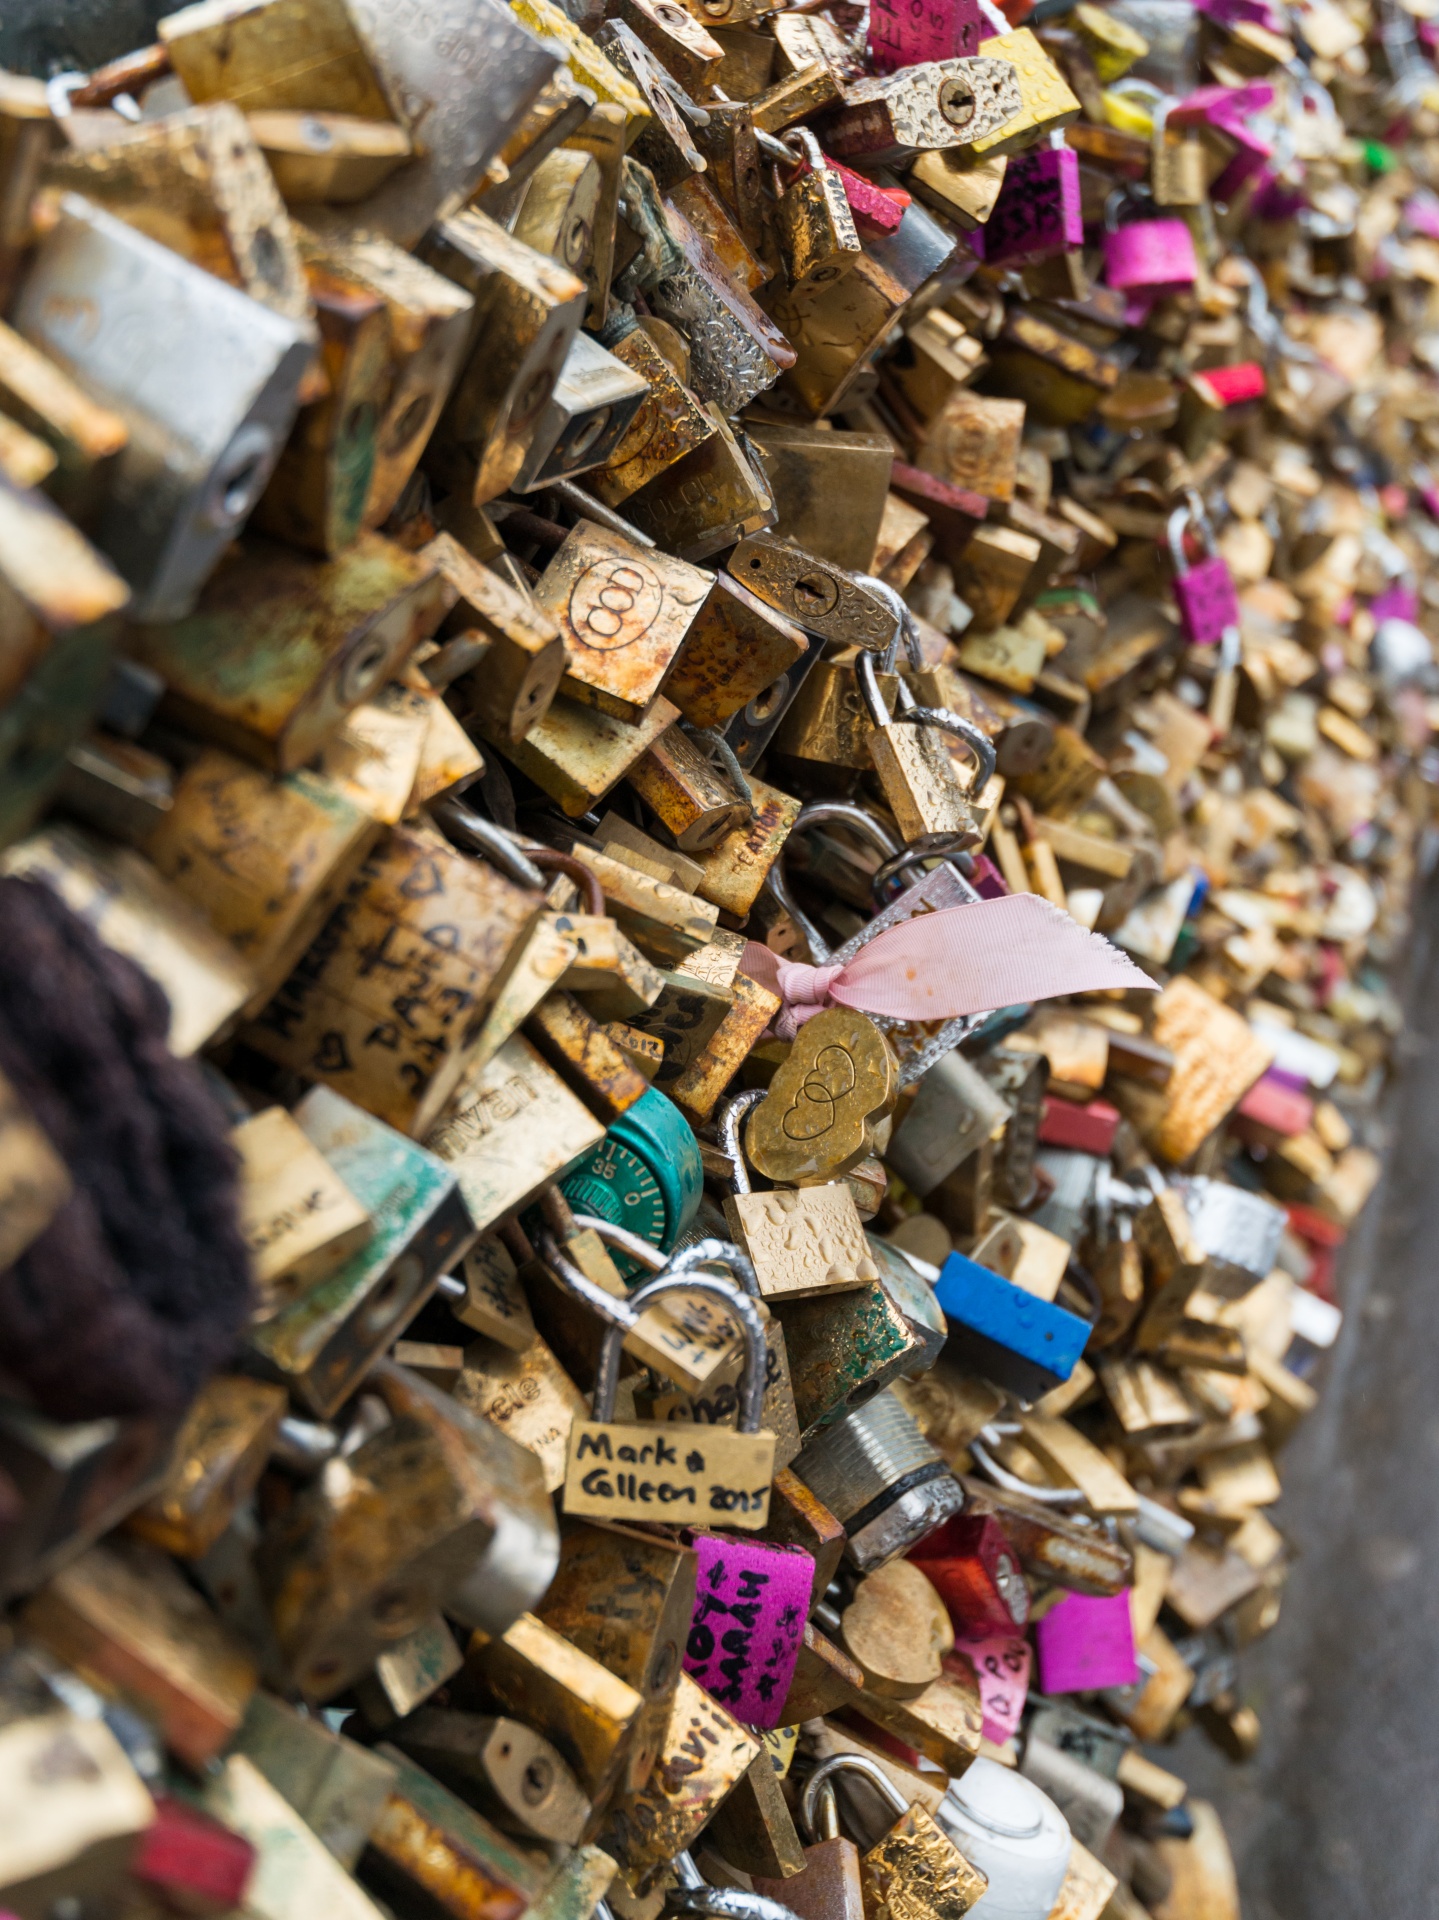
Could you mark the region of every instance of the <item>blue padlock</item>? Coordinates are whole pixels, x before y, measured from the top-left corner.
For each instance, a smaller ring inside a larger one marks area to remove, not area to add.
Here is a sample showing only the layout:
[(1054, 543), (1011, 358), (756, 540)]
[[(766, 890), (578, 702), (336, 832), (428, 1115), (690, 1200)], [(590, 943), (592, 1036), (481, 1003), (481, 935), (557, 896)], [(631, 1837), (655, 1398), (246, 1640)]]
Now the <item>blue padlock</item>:
[(948, 1349), (968, 1367), (1029, 1403), (1069, 1378), (1092, 1330), (1089, 1321), (1034, 1295), (956, 1251), (945, 1261), (935, 1285), (935, 1297), (950, 1326)]

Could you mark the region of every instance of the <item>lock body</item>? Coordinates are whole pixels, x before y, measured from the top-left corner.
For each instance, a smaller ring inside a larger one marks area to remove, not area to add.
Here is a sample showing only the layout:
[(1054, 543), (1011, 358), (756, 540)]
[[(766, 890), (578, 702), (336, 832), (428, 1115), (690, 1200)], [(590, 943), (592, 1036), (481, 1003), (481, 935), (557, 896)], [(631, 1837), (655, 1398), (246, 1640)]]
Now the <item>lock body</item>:
[[(661, 1251), (668, 1252), (691, 1221), (702, 1195), (702, 1168), (692, 1132), (668, 1097), (652, 1088), (614, 1121), (596, 1152), (573, 1169), (560, 1184), (567, 1200), (578, 1213), (597, 1215), (638, 1234)], [(615, 1262), (626, 1278), (641, 1271), (637, 1264), (621, 1252)]]
[(861, 1572), (872, 1572), (902, 1554), (963, 1505), (963, 1491), (894, 1395), (881, 1392), (810, 1440), (796, 1459), (793, 1470), (843, 1522), (848, 1534), (847, 1556)]

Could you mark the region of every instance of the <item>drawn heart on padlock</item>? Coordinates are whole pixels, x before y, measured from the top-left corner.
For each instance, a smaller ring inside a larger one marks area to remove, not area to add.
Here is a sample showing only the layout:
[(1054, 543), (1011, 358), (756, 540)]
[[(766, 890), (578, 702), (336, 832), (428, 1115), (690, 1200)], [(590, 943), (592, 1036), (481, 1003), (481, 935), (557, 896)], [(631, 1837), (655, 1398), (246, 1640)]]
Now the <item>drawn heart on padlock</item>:
[(855, 1083), (854, 1063), (848, 1052), (838, 1045), (824, 1048), (807, 1074), (782, 1122), (783, 1131), (788, 1139), (808, 1141), (816, 1139), (834, 1125), (837, 1101), (853, 1090)]
[(745, 1132), (745, 1150), (750, 1163), (767, 1179), (784, 1184), (835, 1179), (857, 1164), (870, 1150), (869, 1125), (892, 1111), (898, 1092), (898, 1060), (877, 1025), (862, 1013), (833, 1006), (805, 1022), (772, 1080), (767, 1098), (754, 1109)]

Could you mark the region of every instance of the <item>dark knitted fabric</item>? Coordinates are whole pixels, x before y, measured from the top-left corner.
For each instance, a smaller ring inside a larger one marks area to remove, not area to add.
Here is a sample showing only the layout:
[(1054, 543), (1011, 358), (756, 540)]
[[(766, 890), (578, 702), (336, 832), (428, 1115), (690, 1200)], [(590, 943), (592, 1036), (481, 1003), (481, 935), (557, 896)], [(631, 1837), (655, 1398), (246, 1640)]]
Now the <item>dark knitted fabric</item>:
[(180, 1408), (234, 1349), (247, 1321), (250, 1299), (249, 1260), (237, 1219), (237, 1165), (223, 1117), (192, 1063), (175, 1059), (167, 1044), (168, 1013), (164, 995), (132, 962), (111, 950), (43, 883), (0, 876), (0, 1066), (69, 1167), (75, 1192), (46, 1230), (0, 1278), (0, 1372), (50, 1416), (67, 1420)]

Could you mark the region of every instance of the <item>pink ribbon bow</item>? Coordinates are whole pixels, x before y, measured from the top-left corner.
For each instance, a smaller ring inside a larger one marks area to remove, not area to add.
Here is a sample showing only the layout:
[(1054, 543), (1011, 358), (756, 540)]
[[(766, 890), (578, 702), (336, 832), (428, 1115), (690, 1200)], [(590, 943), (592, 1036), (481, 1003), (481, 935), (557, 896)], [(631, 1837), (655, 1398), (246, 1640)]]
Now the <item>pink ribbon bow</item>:
[(803, 1023), (832, 1004), (905, 1020), (936, 1021), (1069, 994), (1116, 988), (1157, 990), (1157, 985), (1127, 955), (1038, 895), (1015, 894), (915, 916), (875, 936), (847, 963), (817, 967), (785, 960), (760, 943), (747, 942), (741, 970), (785, 1001), (774, 1026), (779, 1038), (792, 1040)]

